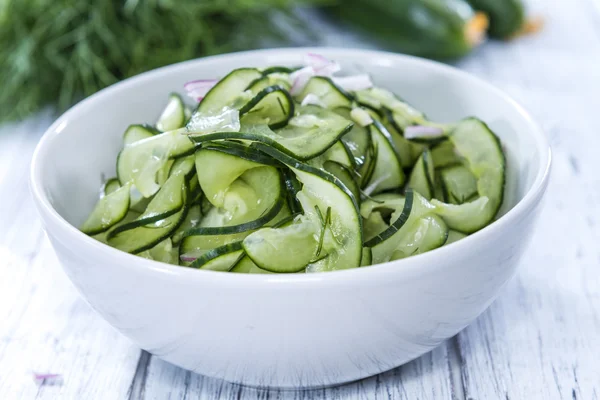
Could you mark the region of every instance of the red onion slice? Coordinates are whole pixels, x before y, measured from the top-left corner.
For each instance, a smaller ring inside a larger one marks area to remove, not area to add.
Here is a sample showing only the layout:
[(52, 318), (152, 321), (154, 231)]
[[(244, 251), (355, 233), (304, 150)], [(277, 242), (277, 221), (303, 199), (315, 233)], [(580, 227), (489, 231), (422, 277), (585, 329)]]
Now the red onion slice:
[(443, 129), (439, 127), (426, 126), (420, 125), (413, 126), (409, 126), (404, 129), (404, 136), (406, 139), (425, 138), (430, 138), (435, 137), (442, 136), (444, 133)]
[(289, 78), (292, 82), (292, 86), (290, 90), (290, 94), (295, 95), (300, 94), (306, 85), (310, 78), (314, 76), (315, 74), (313, 67), (307, 66), (295, 71), (291, 73)]
[(315, 75), (322, 76), (326, 76), (330, 77), (336, 72), (340, 71), (341, 67), (338, 63), (331, 60), (319, 54), (311, 53), (307, 53), (305, 60), (307, 65), (313, 68)]
[(196, 260), (197, 258), (198, 257), (191, 254), (183, 254), (181, 255), (180, 256), (180, 260), (183, 262), (192, 262)]
[(218, 81), (217, 79), (201, 79), (197, 80), (190, 81), (184, 84), (184, 88), (186, 91), (188, 96), (196, 100), (197, 101), (201, 101), (206, 94)]

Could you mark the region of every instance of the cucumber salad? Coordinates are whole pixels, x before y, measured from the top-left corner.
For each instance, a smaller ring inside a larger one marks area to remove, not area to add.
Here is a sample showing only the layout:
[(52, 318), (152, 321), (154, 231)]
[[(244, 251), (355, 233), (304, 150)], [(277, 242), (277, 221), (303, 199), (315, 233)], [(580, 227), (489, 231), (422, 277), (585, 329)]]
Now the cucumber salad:
[(503, 200), (505, 177), (505, 156), (498, 137), (477, 117), (448, 124), (435, 123), (389, 90), (374, 85), (369, 74), (343, 75), (338, 63), (310, 53), (304, 67), (239, 68), (219, 80), (189, 81), (184, 88), (196, 104), (188, 106), (178, 94), (172, 94), (155, 125), (130, 125), (123, 134), (124, 146), (117, 158), (117, 176), (104, 183), (99, 201), (80, 230), (117, 249), (154, 260), (192, 268), (243, 273), (286, 273), (330, 271), (367, 266), (408, 257), (452, 243), (492, 223)]

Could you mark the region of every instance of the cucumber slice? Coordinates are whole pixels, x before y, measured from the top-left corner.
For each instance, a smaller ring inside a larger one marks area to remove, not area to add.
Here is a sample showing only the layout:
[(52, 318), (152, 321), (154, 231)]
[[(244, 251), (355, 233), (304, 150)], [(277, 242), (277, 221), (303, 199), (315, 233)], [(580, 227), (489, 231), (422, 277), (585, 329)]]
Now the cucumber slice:
[[(350, 131), (344, 135), (341, 139), (353, 157), (355, 168), (360, 172), (363, 170), (366, 164), (366, 159), (368, 150), (372, 145), (372, 137), (368, 128), (357, 125), (359, 124), (354, 124)], [(341, 116), (351, 121), (350, 113), (352, 109), (343, 107), (341, 108), (336, 108), (334, 111)]]
[(225, 272), (231, 270), (244, 255), (241, 244), (241, 242), (236, 242), (211, 250), (199, 257), (188, 266), (194, 268)]
[(176, 175), (182, 175), (189, 180), (195, 172), (195, 156), (187, 156), (185, 157), (181, 157), (177, 159), (172, 163), (168, 173), (169, 177)]
[(113, 192), (106, 195), (99, 200), (91, 214), (81, 226), (81, 231), (89, 235), (96, 235), (106, 231), (124, 219), (128, 211), (130, 203), (130, 184), (119, 188)]
[(406, 126), (418, 124), (422, 124), (427, 122), (424, 114), (400, 99), (391, 92), (385, 89), (375, 87), (359, 91), (354, 93), (356, 100), (360, 103), (366, 104), (372, 108), (380, 110), (385, 108), (391, 111), (394, 122), (403, 130)]
[(281, 73), (273, 72), (255, 80), (250, 83), (246, 89), (250, 91), (255, 94), (259, 93), (262, 90), (270, 86), (274, 86), (276, 85), (288, 91), (291, 89), (291, 83), (289, 79), (289, 74), (285, 73)]
[(297, 222), (287, 226), (279, 228), (266, 228), (260, 229), (246, 237), (243, 242), (244, 249), (252, 261), (261, 268), (270, 272), (285, 273), (292, 273), (301, 271), (314, 259), (318, 243), (315, 233), (318, 229), (310, 219), (302, 218)]
[(431, 153), (426, 149), (419, 158), (412, 171), (409, 179), (408, 186), (419, 193), (428, 200), (429, 200), (433, 197), (434, 191), (435, 171), (433, 163), (431, 159)]
[(204, 233), (212, 230), (216, 233), (235, 233), (259, 228), (275, 218), (280, 211), (285, 201), (285, 194), (282, 187), (281, 177), (277, 170), (272, 167), (264, 166), (247, 170), (227, 188), (222, 200), (222, 206), (210, 209), (202, 220), (200, 226)]
[(226, 193), (229, 187), (243, 174), (250, 169), (263, 167), (262, 164), (235, 156), (221, 151), (203, 147), (196, 152), (195, 157), (196, 170), (200, 172), (198, 176), (199, 183), (207, 199), (216, 207), (223, 207)]
[(103, 187), (101, 191), (101, 197), (107, 196), (108, 195), (114, 192), (119, 189), (122, 186), (117, 178), (112, 178), (105, 182)]
[(477, 179), (477, 188), (480, 196), (489, 198), (489, 210), (490, 218), (488, 222), (494, 217), (500, 207), (503, 200), (505, 181), (505, 157), (499, 140), (486, 124), (474, 117), (461, 121), (452, 132), (450, 138), (456, 149), (468, 162), (468, 167)]
[[(341, 182), (330, 174), (301, 163), (270, 147), (257, 143), (259, 149), (289, 166), (303, 186), (301, 191), (297, 193), (297, 198), (301, 204), (305, 214), (298, 224), (302, 225), (302, 229), (291, 226), (265, 232), (261, 229), (244, 239), (244, 247), (248, 255), (259, 267), (273, 271), (298, 268), (308, 260), (309, 249), (313, 249), (312, 258), (321, 257), (318, 261), (311, 263), (309, 271), (326, 271), (359, 267), (362, 251), (362, 228), (356, 201), (352, 195)], [(305, 243), (296, 255), (291, 255), (289, 249), (301, 242)], [(267, 256), (265, 252), (269, 247), (287, 250)], [(322, 216), (331, 213), (330, 221), (323, 230)], [(312, 244), (318, 236), (322, 236), (315, 250)]]
[(184, 206), (187, 195), (187, 191), (184, 174), (171, 176), (157, 194), (152, 199), (143, 213), (133, 221), (126, 223), (114, 228), (108, 235), (108, 239), (124, 231), (130, 230), (141, 226), (145, 226), (149, 228), (157, 228), (163, 226), (167, 223), (166, 218), (180, 211)]
[(467, 237), (467, 235), (458, 231), (450, 230), (449, 229), (447, 241), (444, 245), (448, 245), (452, 243), (456, 242), (466, 237)]
[(271, 274), (272, 272), (259, 268), (249, 257), (245, 256), (229, 271), (232, 272), (239, 273), (260, 274)]
[(150, 138), (127, 145), (120, 153), (117, 160), (117, 173), (119, 181), (124, 185), (126, 183), (133, 183), (139, 192), (145, 197), (150, 197), (158, 191), (160, 186), (157, 182), (157, 173), (173, 158), (184, 155), (194, 150), (194, 144), (187, 136), (178, 131), (172, 131), (156, 135)]
[(456, 150), (452, 142), (448, 140), (443, 142), (436, 146), (431, 149), (432, 157), (434, 164), (435, 168), (443, 168), (456, 165), (461, 165), (465, 162), (464, 158), (459, 155)]
[(322, 169), (324, 165), (327, 161), (332, 161), (342, 165), (347, 168), (353, 168), (354, 164), (351, 156), (347, 151), (345, 146), (341, 140), (340, 140), (335, 143), (326, 151), (322, 154), (307, 161), (307, 164), (316, 168)]
[(472, 233), (484, 227), (494, 218), (495, 213), (495, 209), (492, 205), (491, 207), (489, 197), (480, 197), (473, 201), (464, 203), (460, 205), (448, 204), (435, 199), (430, 202), (435, 208), (435, 212), (442, 217), (448, 226), (452, 229), (467, 234)]
[(300, 95), (297, 97), (300, 103), (309, 94), (315, 95), (326, 108), (333, 109), (340, 107), (350, 107), (352, 103), (352, 96), (338, 86), (328, 77), (314, 76), (308, 81)]
[(404, 234), (396, 245), (390, 259), (396, 260), (423, 253), (434, 249), (443, 246), (447, 239), (448, 235), (448, 227), (439, 216), (430, 214), (419, 219), (405, 230)]
[(272, 158), (244, 144), (233, 141), (228, 140), (224, 141), (204, 144), (201, 149), (218, 151), (239, 158), (264, 165), (279, 167), (282, 165)]
[[(388, 229), (365, 244), (365, 246), (372, 247), (373, 257), (373, 263), (375, 264), (389, 261), (406, 253), (408, 248), (415, 249), (415, 247), (405, 247), (409, 244), (416, 242), (410, 238), (418, 239), (418, 235), (414, 232), (424, 232), (421, 224), (421, 219), (427, 216), (433, 216), (436, 209), (420, 194), (410, 189), (406, 191), (406, 199), (402, 210), (398, 209), (392, 214), (393, 223)], [(440, 225), (438, 220), (429, 218), (427, 223), (422, 223), (428, 226), (435, 226), (434, 231), (438, 232), (437, 226)], [(434, 239), (424, 244), (437, 243)]]
[(341, 181), (341, 182), (350, 192), (353, 196), (356, 202), (360, 199), (360, 189), (357, 183), (353, 174), (349, 168), (335, 161), (326, 161), (323, 166), (323, 169), (331, 174)]
[(107, 238), (107, 243), (111, 246), (126, 252), (135, 254), (150, 249), (162, 241), (170, 237), (173, 232), (178, 228), (185, 218), (187, 211), (187, 206), (184, 206), (180, 211), (168, 217), (160, 223), (160, 227), (150, 227), (142, 226), (132, 229), (126, 230), (115, 235)]
[(199, 143), (210, 141), (229, 139), (247, 140), (265, 143), (301, 161), (310, 159), (323, 153), (343, 136), (352, 126), (351, 122), (329, 110), (314, 106), (309, 105), (296, 107), (296, 115), (290, 119), (285, 127), (274, 131), (265, 125), (242, 125), (240, 132), (222, 132), (197, 135), (193, 134), (188, 137), (195, 142)]
[(365, 247), (364, 246), (363, 250), (361, 262), (361, 267), (368, 266), (370, 266), (372, 263), (372, 252), (371, 248)]
[(277, 74), (289, 74), (293, 72), (299, 68), (293, 68), (282, 66), (272, 66), (266, 68), (262, 70), (262, 74), (264, 75)]
[(374, 143), (377, 148), (377, 158), (373, 172), (368, 182), (364, 187), (365, 193), (369, 195), (376, 194), (385, 190), (396, 189), (400, 188), (405, 183), (405, 177), (397, 150), (388, 131), (377, 120), (370, 127)]
[(286, 189), (287, 189), (287, 194), (286, 198), (289, 209), (292, 214), (303, 213), (302, 205), (300, 203), (297, 199), (297, 194), (302, 188), (302, 186), (292, 171), (288, 169), (284, 169), (282, 173)]
[(202, 216), (201, 209), (200, 205), (196, 204), (189, 207), (189, 210), (185, 219), (180, 226), (174, 233), (171, 239), (174, 245), (179, 245), (183, 239), (187, 231), (191, 230), (198, 227), (200, 223)]
[(467, 160), (468, 167), (477, 180), (477, 192), (480, 197), (473, 201), (459, 205), (448, 204), (432, 199), (432, 205), (450, 228), (465, 233), (472, 233), (488, 225), (495, 217), (503, 200), (505, 179), (505, 158), (499, 140), (483, 122), (474, 118), (470, 118), (460, 122), (451, 133), (450, 139), (456, 148), (457, 152)]
[(157, 261), (173, 264), (177, 264), (177, 258), (178, 254), (177, 249), (173, 247), (171, 239), (167, 238), (152, 248), (144, 251), (137, 254), (138, 256)]
[(460, 205), (477, 195), (477, 180), (470, 170), (464, 166), (458, 165), (440, 170), (440, 174), (446, 194), (446, 201), (452, 204)]
[[(239, 242), (249, 235), (253, 231), (248, 231), (234, 234), (225, 234), (221, 235), (215, 234), (202, 234), (190, 236), (185, 236), (180, 243), (179, 251), (181, 263), (183, 265), (189, 265), (192, 261), (188, 260), (199, 258), (211, 250), (222, 247), (229, 244)], [(189, 230), (186, 235), (192, 232)]]
[(208, 92), (198, 106), (196, 112), (206, 115), (212, 115), (216, 114), (235, 103), (241, 93), (245, 91), (249, 84), (262, 76), (261, 72), (255, 68), (240, 68), (233, 71), (223, 78), (212, 88)]
[(288, 91), (278, 86), (270, 86), (261, 90), (258, 94), (242, 107), (240, 108), (239, 112), (242, 123), (247, 125), (252, 124), (266, 124), (272, 129), (277, 129), (287, 125), (289, 120), (294, 116), (294, 103)]
[(130, 125), (127, 129), (123, 135), (123, 139), (124, 145), (128, 145), (154, 136), (161, 133), (152, 127), (147, 125), (141, 125), (137, 124), (135, 125)]
[(174, 130), (183, 127), (187, 118), (185, 115), (185, 105), (181, 97), (177, 93), (173, 93), (169, 96), (169, 100), (165, 108), (161, 114), (156, 124), (156, 128), (162, 132)]

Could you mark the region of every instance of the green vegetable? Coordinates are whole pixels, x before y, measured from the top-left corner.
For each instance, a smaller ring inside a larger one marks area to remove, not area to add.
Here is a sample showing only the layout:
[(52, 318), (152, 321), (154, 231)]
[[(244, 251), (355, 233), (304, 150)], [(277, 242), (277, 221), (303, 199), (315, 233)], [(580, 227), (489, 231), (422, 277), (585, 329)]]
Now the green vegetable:
[[(462, 0), (346, 0), (330, 10), (343, 21), (361, 30), (367, 35), (379, 41), (390, 49), (436, 59), (446, 59), (464, 56), (483, 41), (487, 27), (487, 18), (482, 14), (474, 12), (470, 5)], [(503, 0), (489, 0), (501, 2)]]
[(518, 33), (523, 27), (525, 23), (525, 12), (522, 0), (467, 0), (473, 8), (486, 14), (490, 20), (490, 24), (489, 35), (495, 38), (506, 39)]
[[(506, 170), (504, 152), (498, 139), (485, 123), (472, 117), (453, 124), (437, 124), (392, 93), (376, 86), (361, 90), (349, 90), (335, 77), (313, 78), (290, 94), (293, 83), (289, 74), (280, 68), (268, 80), (254, 68), (236, 69), (217, 82), (192, 113), (179, 97), (171, 96), (155, 126), (132, 125), (127, 128), (117, 162), (118, 178), (109, 179), (101, 190), (102, 196), (80, 229), (111, 246), (142, 257), (198, 269), (243, 273), (294, 273), (336, 271), (396, 260), (436, 249), (485, 227), (494, 220), (503, 199)], [(225, 129), (193, 129), (206, 126), (225, 111), (231, 119)], [(323, 106), (298, 104), (308, 97)], [(411, 160), (401, 161), (408, 152)]]
[[(0, 122), (21, 119), (47, 105), (57, 105), (59, 110), (64, 110), (76, 101), (124, 78), (165, 65), (197, 57), (253, 47), (267, 40), (283, 39), (287, 34), (268, 17), (274, 12), (285, 13), (295, 4), (313, 2), (313, 0), (144, 0), (82, 0), (3, 0), (0, 4), (0, 75), (3, 79), (0, 95)], [(298, 24), (294, 18), (286, 14), (287, 19)]]

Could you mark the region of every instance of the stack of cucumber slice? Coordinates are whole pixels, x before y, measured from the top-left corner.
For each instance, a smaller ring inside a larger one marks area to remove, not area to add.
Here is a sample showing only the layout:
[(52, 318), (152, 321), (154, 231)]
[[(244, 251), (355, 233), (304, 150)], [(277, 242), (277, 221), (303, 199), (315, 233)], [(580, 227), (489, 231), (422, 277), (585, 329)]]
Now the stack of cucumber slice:
[(297, 74), (286, 66), (263, 69), (243, 68), (232, 71), (212, 87), (193, 111), (174, 93), (155, 126), (131, 125), (124, 133), (124, 146), (117, 159), (117, 177), (105, 182), (100, 200), (80, 230), (113, 247), (142, 257), (192, 268), (243, 273), (286, 273), (330, 271), (361, 267), (404, 258), (447, 245), (492, 223), (504, 198), (505, 157), (499, 140), (483, 122), (473, 117), (454, 124), (436, 124), (388, 90), (376, 87), (342, 88), (335, 77), (314, 74), (299, 87)]

